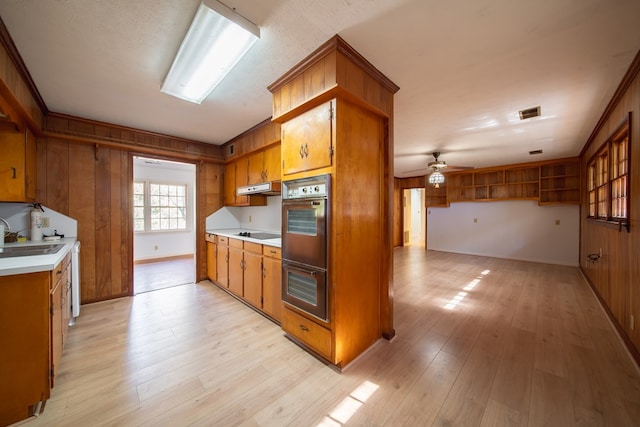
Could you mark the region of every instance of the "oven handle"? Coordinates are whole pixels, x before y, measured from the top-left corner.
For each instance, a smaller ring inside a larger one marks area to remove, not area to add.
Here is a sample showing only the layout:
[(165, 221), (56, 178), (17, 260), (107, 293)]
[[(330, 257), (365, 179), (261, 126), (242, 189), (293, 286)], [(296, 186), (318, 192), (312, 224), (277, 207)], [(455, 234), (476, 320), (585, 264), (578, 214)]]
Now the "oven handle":
[(319, 206), (324, 202), (327, 200), (323, 198), (324, 199), (297, 199), (289, 201), (284, 201), (282, 202), (283, 206), (291, 207), (300, 206), (304, 207), (309, 206)]
[(316, 271), (304, 269), (302, 268), (289, 265), (287, 265), (287, 269), (294, 270), (305, 273), (311, 276), (315, 276), (317, 272)]

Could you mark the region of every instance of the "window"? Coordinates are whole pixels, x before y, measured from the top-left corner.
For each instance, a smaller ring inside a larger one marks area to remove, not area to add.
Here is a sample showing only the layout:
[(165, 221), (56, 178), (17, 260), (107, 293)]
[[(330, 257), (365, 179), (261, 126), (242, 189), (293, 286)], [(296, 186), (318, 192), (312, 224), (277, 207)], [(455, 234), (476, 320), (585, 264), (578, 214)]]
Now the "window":
[(187, 230), (187, 186), (179, 184), (162, 184), (150, 182), (135, 182), (133, 191), (134, 223), (134, 231), (138, 232), (147, 231), (164, 231)]
[(588, 217), (608, 221), (626, 223), (629, 217), (629, 187), (630, 183), (629, 176), (629, 159), (630, 147), (629, 138), (630, 132), (629, 127), (630, 119), (609, 139), (587, 165)]

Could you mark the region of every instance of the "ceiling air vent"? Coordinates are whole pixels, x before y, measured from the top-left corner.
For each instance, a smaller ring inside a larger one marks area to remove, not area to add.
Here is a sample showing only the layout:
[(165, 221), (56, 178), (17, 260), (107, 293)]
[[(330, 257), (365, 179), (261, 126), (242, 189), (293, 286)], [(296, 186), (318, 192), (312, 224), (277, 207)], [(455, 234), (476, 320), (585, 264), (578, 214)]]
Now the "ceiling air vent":
[(523, 120), (531, 118), (540, 116), (541, 112), (541, 107), (539, 106), (519, 111), (519, 116), (521, 120)]
[(542, 148), (537, 150), (529, 151), (529, 155), (535, 155), (542, 154), (543, 152)]

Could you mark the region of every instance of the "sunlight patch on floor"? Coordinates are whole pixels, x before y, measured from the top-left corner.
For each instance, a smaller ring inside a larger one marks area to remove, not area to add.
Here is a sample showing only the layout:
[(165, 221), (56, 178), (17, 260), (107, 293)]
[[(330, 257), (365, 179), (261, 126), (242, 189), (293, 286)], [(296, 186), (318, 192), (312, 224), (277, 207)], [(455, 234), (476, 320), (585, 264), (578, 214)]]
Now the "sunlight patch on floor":
[(483, 277), (489, 274), (491, 270), (483, 270), (480, 275), (471, 281), (465, 286), (463, 287), (463, 291), (461, 291), (455, 296), (446, 304), (442, 307), (448, 310), (453, 310), (459, 303), (463, 301), (470, 291), (471, 291), (479, 284)]
[(320, 427), (341, 426), (347, 423), (348, 421), (373, 394), (380, 386), (366, 380), (349, 395), (338, 404), (317, 426)]

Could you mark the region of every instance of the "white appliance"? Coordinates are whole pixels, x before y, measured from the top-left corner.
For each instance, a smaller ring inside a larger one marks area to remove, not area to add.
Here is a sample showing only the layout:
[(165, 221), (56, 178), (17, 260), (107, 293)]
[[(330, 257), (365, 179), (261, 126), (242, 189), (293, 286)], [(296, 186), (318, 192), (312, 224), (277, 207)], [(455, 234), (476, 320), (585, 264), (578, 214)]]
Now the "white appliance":
[(77, 240), (71, 250), (71, 308), (70, 325), (73, 325), (80, 312), (80, 262), (79, 258), (80, 254), (80, 242)]

